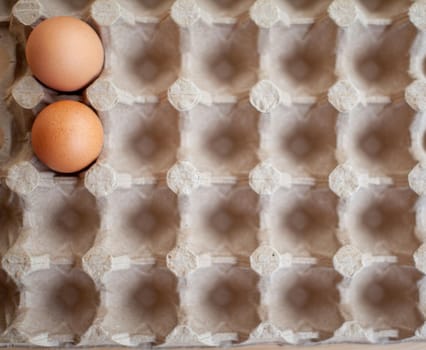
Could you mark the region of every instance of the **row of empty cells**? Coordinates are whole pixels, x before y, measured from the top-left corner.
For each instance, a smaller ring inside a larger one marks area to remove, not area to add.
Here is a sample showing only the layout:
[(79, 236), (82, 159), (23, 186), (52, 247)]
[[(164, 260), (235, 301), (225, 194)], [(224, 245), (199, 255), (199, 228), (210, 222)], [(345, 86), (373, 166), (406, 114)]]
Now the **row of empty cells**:
[[(362, 327), (379, 330), (397, 329), (399, 340), (411, 336), (424, 323), (424, 317), (418, 309), (419, 295), (423, 291), (424, 280), (419, 272), (413, 268), (391, 265), (366, 267), (349, 281), (343, 281), (341, 275), (329, 268), (288, 268), (277, 270), (268, 281), (262, 279), (249, 269), (237, 267), (214, 267), (197, 270), (188, 276), (185, 284), (178, 284), (175, 276), (168, 270), (160, 267), (146, 268), (134, 267), (124, 271), (111, 272), (105, 277), (102, 292), (98, 291), (92, 280), (83, 271), (76, 269), (66, 272), (53, 269), (35, 272), (24, 277), (20, 293), (15, 285), (4, 272), (0, 273), (0, 333), (12, 325), (34, 337), (47, 331), (50, 338), (77, 344), (95, 320), (110, 339), (126, 333), (133, 337), (151, 336), (154, 343), (161, 343), (174, 328), (183, 321), (199, 334), (236, 332), (239, 341), (243, 341), (263, 321), (269, 321), (281, 329), (288, 329), (298, 332), (318, 332), (319, 340), (327, 339), (346, 321), (357, 321)], [(19, 311), (19, 322), (13, 323)]]
[[(22, 247), (31, 255), (49, 254), (54, 260), (59, 259), (81, 257), (93, 246), (97, 235), (102, 235), (101, 243), (102, 249), (115, 256), (126, 255), (135, 258), (151, 254), (164, 256), (175, 247), (177, 235), (181, 235), (194, 253), (202, 254), (248, 256), (265, 240), (281, 253), (289, 253), (299, 256), (313, 256), (331, 259), (341, 245), (351, 243), (362, 251), (378, 255), (393, 254), (402, 257), (406, 263), (412, 264), (412, 255), (424, 239), (425, 232), (420, 232), (420, 221), (424, 211), (417, 195), (408, 188), (373, 188), (360, 190), (347, 200), (339, 202), (337, 196), (327, 188), (313, 188), (298, 186), (288, 189), (280, 189), (268, 198), (261, 198), (245, 184), (235, 186), (219, 185), (199, 188), (185, 198), (178, 200), (177, 196), (164, 185), (136, 187), (116, 190), (99, 204), (91, 194), (81, 186), (77, 186), (70, 192), (65, 192), (60, 185), (47, 189), (36, 189), (32, 201), (26, 204), (26, 215), (31, 227), (26, 227)], [(2, 255), (8, 250), (22, 229), (22, 210), (10, 197), (14, 195), (3, 189), (5, 196), (1, 199), (0, 232), (0, 247)]]
[[(425, 40), (410, 23), (406, 23), (389, 26), (365, 26), (358, 23), (346, 29), (339, 35), (339, 28), (329, 19), (312, 24), (301, 24), (289, 26), (277, 25), (271, 28), (268, 36), (259, 36), (259, 29), (251, 20), (241, 21), (236, 25), (210, 25), (200, 22), (194, 25), (186, 35), (190, 38), (183, 43), (177, 25), (169, 18), (159, 24), (113, 25), (108, 39), (106, 71), (111, 73), (114, 81), (120, 87), (136, 95), (163, 92), (181, 75), (192, 80), (201, 88), (214, 94), (240, 94), (249, 90), (259, 79), (260, 75), (273, 81), (282, 89), (294, 96), (303, 95), (316, 95), (326, 92), (337, 79), (350, 78), (360, 90), (373, 95), (387, 95), (401, 92), (413, 79), (409, 72), (420, 71), (424, 75), (424, 67), (410, 67), (410, 53), (421, 58), (415, 65), (424, 65), (426, 52), (421, 44)], [(123, 36), (130, 39), (122, 40)]]
[[(340, 163), (348, 161), (358, 169), (376, 174), (393, 175), (407, 174), (426, 152), (426, 124), (421, 113), (415, 113), (406, 103), (372, 104), (357, 107), (349, 113), (339, 114), (330, 104), (294, 105), (290, 107), (280, 106), (267, 115), (261, 115), (246, 100), (233, 104), (215, 104), (211, 106), (198, 105), (190, 111), (180, 115), (167, 101), (156, 104), (137, 104), (132, 106), (118, 105), (110, 111), (100, 113), (107, 133), (102, 157), (117, 170), (135, 175), (164, 173), (179, 159), (187, 159), (201, 171), (207, 171), (215, 175), (247, 173), (261, 161), (268, 161), (279, 170), (295, 176), (312, 176), (325, 177)], [(126, 122), (116, 123), (124, 117)]]

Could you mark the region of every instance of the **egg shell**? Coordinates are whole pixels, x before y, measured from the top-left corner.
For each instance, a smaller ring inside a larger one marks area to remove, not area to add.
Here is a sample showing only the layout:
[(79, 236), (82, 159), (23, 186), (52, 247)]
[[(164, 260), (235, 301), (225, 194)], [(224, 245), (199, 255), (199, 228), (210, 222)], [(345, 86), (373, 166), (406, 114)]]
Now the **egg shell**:
[(74, 17), (59, 16), (47, 19), (37, 25), (29, 35), (26, 47), (26, 58), (29, 66), (33, 74), (43, 83), (51, 88), (62, 91), (74, 91), (83, 88), (98, 76), (102, 70), (104, 59), (104, 51), (101, 40), (93, 28), (86, 23)]
[(66, 173), (78, 172), (93, 162), (101, 152), (103, 143), (103, 128), (100, 120), (94, 111), (82, 103), (70, 100), (59, 101), (47, 106), (39, 113), (34, 122), (32, 129), (32, 146), (35, 154), (42, 162), (50, 168), (56, 171)]

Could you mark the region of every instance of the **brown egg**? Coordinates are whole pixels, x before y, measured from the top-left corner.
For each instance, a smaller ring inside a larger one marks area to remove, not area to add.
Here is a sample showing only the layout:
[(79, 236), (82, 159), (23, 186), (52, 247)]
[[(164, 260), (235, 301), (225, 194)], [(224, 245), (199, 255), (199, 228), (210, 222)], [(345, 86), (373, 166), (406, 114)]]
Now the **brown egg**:
[(92, 109), (82, 103), (70, 100), (63, 100), (51, 104), (43, 109), (36, 118), (32, 128), (32, 144), (34, 152), (41, 161), (50, 168), (58, 172), (69, 173), (78, 171), (86, 167), (96, 159), (101, 151), (103, 143), (103, 127), (98, 117)]
[(26, 58), (33, 74), (43, 83), (49, 87), (62, 91), (72, 91), (80, 89), (84, 87), (99, 75), (103, 66), (104, 56), (104, 52), (101, 40), (93, 28), (86, 23), (74, 17), (61, 17), (53, 17), (45, 20), (35, 27), (29, 36), (26, 47)]

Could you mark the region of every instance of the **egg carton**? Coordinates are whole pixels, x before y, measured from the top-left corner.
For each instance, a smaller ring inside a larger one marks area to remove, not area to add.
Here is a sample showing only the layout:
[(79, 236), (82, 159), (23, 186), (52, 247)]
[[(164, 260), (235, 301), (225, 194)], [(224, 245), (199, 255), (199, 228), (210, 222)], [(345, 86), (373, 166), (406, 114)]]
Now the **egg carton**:
[[(426, 1), (401, 0), (161, 0), (23, 0), (0, 2), (0, 89), (5, 98), (0, 101), (0, 345), (101, 346), (110, 345), (171, 347), (190, 346), (226, 346), (257, 343), (312, 344), (343, 342), (385, 343), (399, 341), (425, 340), (426, 289), (426, 113)], [(68, 14), (90, 22), (100, 34), (105, 48), (105, 70), (85, 91), (63, 95), (45, 87), (32, 77), (23, 54), (28, 33), (44, 18)], [(88, 103), (97, 111), (105, 130), (105, 145), (97, 162), (82, 173), (65, 176), (51, 172), (32, 155), (29, 133), (35, 116), (47, 103), (70, 98)]]

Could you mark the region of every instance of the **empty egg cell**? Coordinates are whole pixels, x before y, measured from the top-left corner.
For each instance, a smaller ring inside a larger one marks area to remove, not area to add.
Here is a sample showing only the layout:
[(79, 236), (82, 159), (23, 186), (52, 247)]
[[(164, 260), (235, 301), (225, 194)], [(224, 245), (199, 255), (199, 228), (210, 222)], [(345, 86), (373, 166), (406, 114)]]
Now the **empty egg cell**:
[(337, 208), (338, 199), (329, 189), (293, 188), (289, 190), (285, 189), (280, 189), (272, 195), (268, 209), (265, 213), (265, 222), (268, 229), (271, 245), (281, 253), (290, 253), (297, 256), (309, 256), (326, 257), (330, 260), (339, 247), (337, 236), (338, 225)]
[(166, 187), (143, 186), (141, 187), (134, 187), (129, 190), (117, 190), (107, 197), (104, 209), (106, 219), (103, 228), (107, 232), (104, 242), (106, 250), (116, 257), (124, 254), (134, 257), (139, 257), (145, 253), (152, 253), (157, 255), (165, 256), (174, 246), (179, 225), (179, 215), (176, 195)]
[[(279, 25), (272, 27), (270, 31), (270, 39), (264, 50), (269, 53), (264, 59), (264, 68), (271, 80), (277, 84), (280, 88), (288, 93), (292, 96), (309, 95), (316, 95), (326, 92), (336, 80), (334, 69), (336, 60), (335, 53), (335, 49), (337, 33), (337, 27), (329, 18), (311, 25), (297, 24), (290, 27)], [(276, 44), (279, 41), (280, 45)]]
[(105, 43), (106, 53), (106, 62), (105, 71), (110, 72), (113, 82), (120, 88), (136, 96), (143, 95), (157, 94), (166, 91), (169, 86), (177, 79), (180, 67), (179, 31), (177, 26), (169, 17), (156, 24), (143, 23), (134, 25), (124, 23), (111, 26), (108, 38), (103, 38)]
[(0, 270), (0, 337), (7, 329), (12, 323), (15, 317), (19, 304), (20, 297), (18, 289), (14, 282), (11, 280), (3, 270)]
[(77, 343), (92, 323), (95, 317), (99, 303), (99, 296), (91, 279), (82, 270), (74, 269), (67, 271), (62, 271), (55, 269), (34, 272), (24, 278), (22, 302), (25, 310), (21, 316), (19, 327), (34, 342), (40, 342), (40, 345), (55, 344)]
[[(109, 134), (105, 142), (102, 156), (115, 170), (137, 176), (145, 174), (166, 172), (176, 161), (176, 153), (180, 143), (179, 126), (179, 118), (175, 109), (165, 101), (158, 104), (136, 104), (132, 106), (125, 106), (120, 104), (111, 110), (101, 114), (105, 128)], [(126, 122), (116, 122), (121, 119), (125, 114)]]
[(258, 195), (247, 186), (237, 186), (233, 187), (222, 185), (201, 188), (193, 192), (188, 199), (187, 205), (184, 209), (184, 213), (186, 220), (185, 225), (188, 229), (188, 242), (194, 251), (201, 253), (228, 254), (247, 257), (254, 251), (258, 244), (257, 235), (259, 228), (259, 218)]
[(252, 4), (253, 4), (255, 0), (242, 0), (238, 1), (230, 0), (199, 0), (199, 5), (209, 13), (216, 17), (230, 17), (239, 16), (245, 12), (247, 12)]
[(257, 289), (258, 277), (254, 272), (248, 269), (228, 266), (229, 267), (214, 267), (198, 270), (188, 276), (187, 283), (183, 291), (182, 302), (189, 326), (199, 334), (210, 332), (213, 334), (220, 333), (238, 333), (238, 342), (245, 340), (249, 334), (260, 322), (259, 316), (257, 310), (257, 306), (259, 302), (259, 293)]
[(420, 245), (419, 240), (416, 235), (416, 207), (417, 195), (411, 190), (407, 188), (388, 188), (386, 189), (369, 190), (365, 189), (359, 191), (352, 196), (344, 208), (341, 208), (341, 216), (342, 228), (348, 234), (350, 241), (362, 251), (371, 253), (377, 255), (385, 255), (392, 254), (401, 256), (407, 263), (411, 261), (411, 256)]
[(417, 306), (419, 299), (417, 283), (422, 276), (418, 271), (413, 268), (407, 267), (400, 267), (395, 265), (385, 266), (379, 266), (381, 265), (367, 268), (356, 274), (351, 283), (349, 290), (350, 307), (353, 318), (365, 328), (371, 328), (378, 331), (383, 330), (395, 329), (398, 330), (398, 339), (402, 339), (414, 335), (415, 330), (423, 324), (424, 320)]
[(22, 211), (18, 197), (12, 192), (5, 187), (0, 184), (0, 257), (5, 254), (8, 249), (13, 245), (17, 238), (20, 230), (22, 226)]
[(408, 22), (404, 22), (388, 26), (365, 26), (359, 23), (356, 23), (344, 31), (341, 50), (345, 54), (341, 59), (341, 69), (347, 72), (354, 84), (366, 94), (371, 95), (387, 95), (394, 94), (404, 91), (405, 87), (412, 81), (408, 72), (409, 67), (410, 51), (416, 35), (416, 30), (414, 26)]
[(279, 6), (287, 13), (292, 17), (311, 18), (319, 17), (322, 14), (326, 12), (328, 7), (332, 0), (319, 0), (315, 1), (309, 0), (275, 0), (278, 6)]
[(343, 158), (348, 158), (351, 163), (357, 167), (367, 170), (373, 174), (398, 175), (405, 175), (415, 166), (415, 161), (410, 152), (411, 141), (410, 136), (410, 126), (413, 120), (414, 112), (407, 104), (403, 103), (395, 104), (381, 105), (379, 104), (356, 107), (351, 113), (342, 117), (339, 121), (338, 128), (340, 132), (339, 146), (344, 154)]
[(280, 170), (295, 175), (306, 175), (306, 174), (325, 177), (336, 167), (337, 163), (335, 155), (336, 147), (336, 132), (335, 128), (337, 117), (337, 111), (329, 104), (322, 105), (295, 105), (289, 108), (280, 107), (271, 112), (271, 116), (270, 129), (263, 135), (266, 139), (268, 152), (272, 163)]
[(157, 267), (150, 269), (143, 269), (139, 267), (124, 271), (111, 272), (105, 278), (105, 300), (108, 307), (108, 313), (102, 321), (102, 326), (112, 339), (120, 342), (120, 337), (128, 336), (131, 344), (138, 345), (148, 337), (152, 337), (152, 342), (161, 343), (178, 323), (178, 313), (179, 297), (177, 291), (177, 281), (175, 276), (166, 269)]
[(188, 65), (190, 77), (200, 88), (218, 95), (229, 94), (236, 95), (247, 91), (257, 82), (257, 68), (258, 64), (257, 41), (258, 30), (255, 24), (249, 20), (245, 20), (233, 25), (208, 25), (200, 21), (194, 25), (191, 35), (191, 46), (189, 50)]
[(66, 257), (73, 260), (75, 256), (82, 256), (92, 245), (100, 225), (100, 220), (95, 198), (79, 183), (72, 178), (60, 180), (53, 187), (49, 188), (38, 187), (32, 194), (27, 203), (27, 217), (28, 227), (24, 227), (29, 232), (28, 241), (24, 246), (29, 250), (30, 254), (37, 255), (49, 254), (53, 258), (61, 259)]
[(281, 329), (288, 329), (298, 332), (319, 332), (319, 340), (328, 338), (332, 336), (334, 331), (340, 327), (344, 320), (339, 310), (340, 295), (337, 288), (337, 284), (341, 279), (338, 273), (329, 268), (309, 268), (281, 269), (275, 272), (271, 281), (271, 284), (263, 302), (266, 303), (268, 312), (269, 318), (273, 324)]
[(249, 172), (258, 162), (257, 150), (259, 146), (259, 140), (258, 125), (259, 119), (258, 112), (246, 101), (235, 104), (216, 104), (212, 106), (198, 106), (189, 112), (189, 119), (185, 125), (184, 132), (186, 139), (186, 144), (182, 146), (187, 154), (188, 158), (199, 170), (208, 171), (214, 174), (238, 174), (244, 172)]

